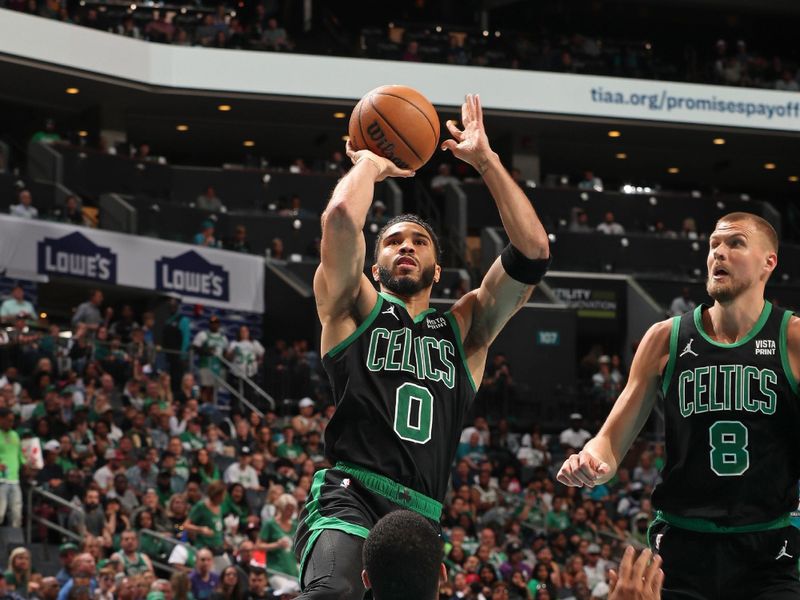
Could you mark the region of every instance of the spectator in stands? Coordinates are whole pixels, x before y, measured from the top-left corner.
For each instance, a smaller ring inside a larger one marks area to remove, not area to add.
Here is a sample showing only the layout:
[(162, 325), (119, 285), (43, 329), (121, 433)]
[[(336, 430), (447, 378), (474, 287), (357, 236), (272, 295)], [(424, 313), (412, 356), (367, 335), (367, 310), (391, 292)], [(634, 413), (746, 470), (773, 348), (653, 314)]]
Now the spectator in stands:
[(624, 382), (621, 373), (618, 371), (612, 374), (611, 365), (611, 357), (607, 355), (602, 355), (598, 361), (598, 371), (592, 377), (593, 390), (597, 397), (607, 402), (611, 402), (615, 401), (622, 389)]
[(139, 536), (137, 532), (131, 528), (122, 532), (120, 540), (120, 551), (110, 556), (112, 560), (116, 559), (120, 561), (123, 573), (128, 576), (141, 575), (145, 573), (154, 573), (153, 565), (150, 558), (145, 554), (139, 551)]
[(31, 598), (38, 600), (56, 600), (60, 590), (60, 584), (56, 577), (49, 576), (47, 577), (43, 577), (39, 585), (39, 589), (31, 595)]
[(634, 469), (632, 475), (632, 479), (652, 488), (660, 481), (660, 476), (659, 471), (653, 463), (653, 456), (651, 452), (645, 451), (640, 456), (638, 465)]
[(586, 170), (583, 175), (583, 179), (578, 182), (577, 186), (580, 190), (603, 192), (603, 181), (590, 170)]
[(98, 587), (96, 576), (96, 561), (94, 556), (87, 551), (76, 556), (71, 565), (71, 577), (63, 586), (60, 591), (57, 600), (72, 600), (70, 593), (74, 586), (79, 585), (81, 581), (87, 580), (92, 595)]
[(785, 91), (800, 91), (800, 85), (789, 69), (783, 69), (780, 79), (777, 79), (775, 83), (775, 89)]
[(439, 195), (444, 195), (448, 186), (452, 185), (456, 187), (460, 187), (460, 180), (452, 174), (452, 166), (448, 163), (441, 163), (438, 168), (437, 175), (432, 178), (430, 186), (433, 192)]
[(285, 260), (283, 239), (276, 237), (271, 240), (268, 256), (272, 258), (278, 260)]
[(222, 246), (215, 236), (215, 223), (210, 219), (205, 219), (201, 225), (201, 231), (194, 236), (194, 244), (209, 247), (218, 248)]
[(136, 464), (127, 469), (126, 474), (127, 482), (132, 491), (138, 496), (145, 494), (148, 490), (156, 487), (156, 481), (158, 474), (158, 470), (151, 459), (150, 454), (146, 449), (141, 448), (137, 454)]
[(18, 203), (10, 205), (9, 213), (13, 216), (30, 219), (34, 219), (38, 218), (38, 210), (32, 203), (32, 196), (29, 190), (23, 189), (18, 192)]
[(673, 299), (668, 312), (669, 316), (678, 316), (688, 312), (693, 311), (696, 307), (696, 303), (691, 298), (690, 289), (687, 285), (682, 288), (681, 294)]
[(219, 575), (213, 571), (213, 554), (208, 548), (202, 548), (197, 551), (195, 569), (190, 573), (189, 578), (191, 585), (191, 591), (195, 600), (209, 600), (212, 594), (219, 584), (220, 580)]
[(274, 595), (268, 587), (268, 579), (266, 570), (259, 566), (255, 566), (250, 569), (248, 581), (248, 590), (245, 596), (245, 600), (266, 600)]
[(27, 319), (35, 319), (37, 314), (32, 303), (24, 298), (24, 290), (21, 284), (16, 282), (11, 291), (11, 297), (3, 301), (0, 307), (0, 322), (9, 323), (20, 317)]
[(386, 206), (384, 202), (380, 200), (376, 200), (372, 204), (368, 218), (369, 222), (375, 223), (380, 226), (384, 225), (388, 222), (389, 218), (386, 212)]
[(69, 195), (66, 199), (64, 207), (54, 210), (54, 218), (58, 221), (74, 225), (84, 225), (85, 223), (84, 217), (77, 198), (75, 195)]
[(571, 210), (571, 215), (570, 222), (568, 226), (568, 231), (582, 233), (592, 232), (593, 230), (588, 221), (589, 221), (588, 215), (585, 210), (579, 207), (573, 207)]
[(37, 589), (39, 584), (40, 576), (32, 564), (30, 551), (24, 547), (16, 547), (10, 553), (8, 559), (8, 569), (0, 577), (19, 594), (25, 597), (29, 597), (30, 593)]
[(113, 336), (119, 336), (124, 344), (130, 343), (132, 330), (141, 328), (135, 320), (135, 316), (134, 311), (131, 305), (125, 303), (120, 310), (120, 317), (109, 327), (109, 333)]
[(413, 40), (409, 41), (404, 52), (402, 56), (402, 60), (408, 62), (421, 62), (422, 60), (419, 54), (419, 45), (417, 41)]
[(199, 356), (199, 379), (201, 387), (201, 399), (207, 403), (212, 401), (216, 383), (216, 378), (221, 376), (223, 368), (220, 358), (228, 347), (228, 341), (224, 333), (220, 331), (220, 320), (215, 314), (209, 318), (209, 325), (207, 330), (199, 331), (196, 335), (192, 343)]
[(299, 436), (304, 436), (313, 431), (322, 432), (322, 425), (319, 419), (314, 417), (315, 407), (314, 401), (309, 397), (302, 398), (298, 404), (299, 410), (299, 414), (293, 417), (291, 421), (292, 427)]
[(224, 205), (221, 199), (216, 195), (215, 188), (209, 184), (203, 194), (198, 195), (195, 202), (196, 208), (203, 210), (214, 212), (218, 212), (224, 209)]
[(570, 416), (570, 427), (561, 432), (559, 438), (560, 445), (567, 452), (569, 449), (580, 450), (592, 436), (588, 431), (582, 428), (583, 418), (580, 413), (572, 413)]
[(234, 235), (224, 243), (224, 248), (233, 251), (245, 253), (252, 253), (252, 249), (247, 238), (247, 231), (245, 225), (240, 225), (235, 226)]
[(153, 19), (145, 28), (145, 36), (150, 41), (162, 43), (171, 43), (174, 35), (175, 29), (171, 22), (167, 21), (167, 15), (158, 10), (153, 10)]
[(604, 221), (597, 226), (597, 231), (610, 235), (623, 235), (625, 231), (624, 227), (619, 223), (615, 221), (615, 217), (612, 211), (607, 211), (604, 217)]
[(70, 578), (70, 571), (72, 563), (78, 553), (78, 548), (72, 541), (59, 545), (59, 561), (61, 565), (61, 569), (57, 573), (55, 577), (59, 586), (65, 585)]
[(53, 118), (48, 118), (45, 122), (45, 126), (43, 130), (39, 130), (32, 136), (31, 141), (36, 142), (50, 144), (58, 142), (62, 139), (61, 138), (56, 129), (56, 124)]
[(99, 537), (103, 535), (106, 527), (106, 520), (104, 511), (100, 501), (100, 497), (99, 492), (95, 489), (88, 489), (85, 494), (84, 501), (82, 506), (83, 512), (73, 511), (70, 515), (68, 525), (69, 529), (84, 538), (87, 534)]
[(290, 50), (292, 45), (284, 28), (279, 26), (277, 19), (273, 18), (268, 19), (266, 28), (261, 35), (261, 42), (264, 48), (268, 50), (282, 51), (286, 51)]
[(238, 460), (226, 468), (224, 475), (224, 482), (228, 484), (238, 483), (247, 489), (259, 489), (260, 485), (257, 473), (250, 463), (252, 455), (252, 451), (250, 447), (245, 446), (240, 449), (238, 455)]
[(166, 355), (173, 392), (178, 395), (180, 388), (180, 383), (182, 382), (188, 359), (188, 354), (191, 344), (191, 324), (188, 317), (181, 313), (181, 303), (179, 299), (174, 297), (169, 300), (169, 314), (162, 330), (162, 347), (167, 350)]
[(20, 477), (22, 468), (26, 461), (22, 453), (20, 437), (13, 427), (15, 418), (14, 414), (8, 407), (0, 407), (0, 522), (5, 521), (6, 526), (15, 527), (22, 527), (22, 494), (20, 484)]
[(127, 14), (123, 19), (121, 23), (116, 26), (115, 31), (118, 35), (121, 35), (135, 39), (142, 39), (143, 37), (140, 29), (136, 26), (132, 15)]
[(208, 485), (207, 497), (192, 506), (187, 520), (184, 524), (184, 529), (194, 536), (194, 545), (199, 548), (209, 548), (212, 552), (221, 554), (223, 547), (223, 525), (221, 513), (221, 508), (226, 492), (226, 487), (224, 483), (219, 481), (214, 481)]
[[(276, 513), (274, 519), (264, 522), (259, 535), (259, 541), (257, 548), (265, 550), (267, 554), (267, 563), (270, 569), (295, 579), (299, 576), (299, 571), (297, 561), (292, 551), (292, 546), (297, 527), (298, 505), (294, 497), (289, 494), (283, 494), (275, 501)], [(291, 579), (274, 575), (270, 580), (270, 587), (284, 589), (291, 583)], [(298, 586), (295, 591), (300, 591)]]
[(103, 301), (103, 293), (98, 289), (90, 289), (88, 300), (78, 306), (74, 314), (71, 321), (73, 328), (77, 327), (81, 324), (87, 329), (92, 331), (96, 330), (109, 319), (112, 313), (107, 313), (106, 319), (101, 316), (100, 307)]
[(697, 228), (695, 219), (691, 217), (687, 217), (682, 221), (682, 225), (680, 233), (680, 237), (691, 240), (696, 240), (700, 238)]

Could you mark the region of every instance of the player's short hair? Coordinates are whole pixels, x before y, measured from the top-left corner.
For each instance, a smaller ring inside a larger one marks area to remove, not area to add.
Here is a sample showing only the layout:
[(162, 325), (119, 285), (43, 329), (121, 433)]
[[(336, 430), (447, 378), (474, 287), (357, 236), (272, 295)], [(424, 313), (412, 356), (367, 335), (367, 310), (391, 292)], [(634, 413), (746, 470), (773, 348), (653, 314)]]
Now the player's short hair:
[(763, 218), (755, 214), (744, 212), (735, 212), (722, 216), (716, 223), (715, 228), (722, 222), (732, 223), (742, 221), (749, 221), (766, 239), (771, 250), (778, 253), (779, 242), (777, 232), (771, 224)]
[(375, 600), (406, 600), (410, 598), (421, 600), (431, 600), (437, 597), (440, 569), (443, 558), (443, 543), (433, 525), (418, 513), (399, 509), (381, 518), (371, 531), (364, 544), (362, 554), (363, 563), (373, 590)]
[(434, 246), (435, 257), (437, 264), (441, 262), (441, 246), (437, 235), (434, 231), (430, 224), (418, 216), (410, 213), (406, 213), (391, 218), (379, 231), (376, 238), (374, 249), (374, 260), (377, 261), (380, 250), (380, 245), (386, 231), (395, 224), (405, 222), (410, 222), (421, 226), (427, 233), (430, 237)]

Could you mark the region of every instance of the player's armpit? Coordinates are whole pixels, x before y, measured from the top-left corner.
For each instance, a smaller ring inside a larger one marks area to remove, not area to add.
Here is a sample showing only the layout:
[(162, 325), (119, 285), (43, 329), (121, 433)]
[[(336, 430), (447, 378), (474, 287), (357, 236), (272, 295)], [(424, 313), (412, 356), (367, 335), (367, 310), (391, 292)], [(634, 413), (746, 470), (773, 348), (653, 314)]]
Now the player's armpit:
[(654, 405), (662, 375), (670, 356), (670, 337), (672, 326), (672, 318), (655, 324), (647, 331), (640, 344), (632, 364), (627, 384), (616, 401), (602, 428), (595, 438), (587, 443), (585, 449), (590, 449), (595, 456), (613, 466), (619, 464), (646, 422)]

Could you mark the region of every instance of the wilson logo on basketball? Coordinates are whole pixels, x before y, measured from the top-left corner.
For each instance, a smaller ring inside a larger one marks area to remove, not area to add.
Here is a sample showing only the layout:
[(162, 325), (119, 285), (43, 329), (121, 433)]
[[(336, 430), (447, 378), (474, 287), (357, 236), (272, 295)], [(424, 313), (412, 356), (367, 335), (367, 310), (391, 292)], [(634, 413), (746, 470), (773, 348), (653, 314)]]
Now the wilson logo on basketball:
[(367, 132), (371, 139), (376, 145), (381, 155), (385, 157), (401, 169), (410, 169), (409, 165), (398, 157), (395, 156), (395, 146), (386, 137), (378, 122), (376, 120), (367, 127)]

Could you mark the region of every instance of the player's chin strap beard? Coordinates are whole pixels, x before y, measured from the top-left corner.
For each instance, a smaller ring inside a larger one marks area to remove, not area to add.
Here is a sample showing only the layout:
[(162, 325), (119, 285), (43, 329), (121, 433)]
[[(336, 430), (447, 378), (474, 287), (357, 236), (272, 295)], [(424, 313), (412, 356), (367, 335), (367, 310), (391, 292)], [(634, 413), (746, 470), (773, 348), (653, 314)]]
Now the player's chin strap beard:
[(383, 266), (378, 266), (379, 281), (385, 288), (398, 295), (405, 296), (409, 296), (417, 293), (431, 286), (433, 282), (435, 273), (435, 266), (427, 267), (422, 270), (419, 279), (415, 280), (410, 277), (399, 277), (393, 276), (391, 270)]

